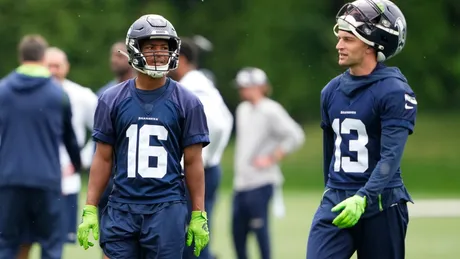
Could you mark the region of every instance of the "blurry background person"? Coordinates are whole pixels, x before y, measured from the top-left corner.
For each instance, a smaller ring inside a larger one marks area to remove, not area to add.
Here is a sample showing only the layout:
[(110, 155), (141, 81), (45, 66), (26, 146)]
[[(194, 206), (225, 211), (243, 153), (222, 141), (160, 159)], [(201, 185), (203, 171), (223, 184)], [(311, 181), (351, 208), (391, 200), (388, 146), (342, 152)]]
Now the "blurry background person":
[[(269, 98), (270, 88), (265, 72), (257, 68), (244, 68), (237, 73), (236, 82), (240, 96), (243, 101), (238, 106), (236, 112), (236, 140), (234, 168), (234, 190), (232, 224), (233, 241), (238, 259), (248, 258), (246, 246), (248, 233), (251, 231), (255, 233), (259, 246), (260, 258), (265, 259), (271, 258), (271, 251), (269, 233), (268, 206), (275, 190), (278, 201), (282, 201), (280, 192), (283, 178), (280, 168), (278, 164), (286, 155), (301, 147), (304, 141), (304, 133), (302, 128), (294, 121), (280, 104)], [(284, 206), (275, 203), (275, 207)]]

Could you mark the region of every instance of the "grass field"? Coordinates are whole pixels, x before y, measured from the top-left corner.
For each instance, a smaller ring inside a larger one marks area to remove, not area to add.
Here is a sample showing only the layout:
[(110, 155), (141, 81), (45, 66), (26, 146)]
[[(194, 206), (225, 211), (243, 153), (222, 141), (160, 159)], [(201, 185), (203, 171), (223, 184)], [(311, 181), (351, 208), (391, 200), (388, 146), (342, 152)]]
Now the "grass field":
[[(402, 167), (404, 180), (415, 201), (415, 205), (411, 205), (410, 210), (411, 216), (407, 239), (407, 259), (457, 259), (460, 242), (460, 203), (445, 205), (440, 202), (431, 203), (423, 201), (435, 198), (451, 198), (460, 199), (460, 177), (459, 170), (460, 166), (458, 129), (460, 128), (460, 121), (457, 114), (449, 115), (426, 115), (418, 117), (415, 134), (410, 137), (406, 149), (402, 163)], [(322, 176), (322, 143), (321, 132), (316, 122), (305, 127), (306, 137), (306, 142), (303, 148), (286, 159), (282, 165), (286, 180), (285, 200), (287, 208), (287, 216), (282, 219), (273, 219), (271, 223), (274, 259), (290, 259), (305, 258), (305, 248), (311, 219), (318, 204), (323, 183)], [(213, 250), (219, 255), (219, 259), (230, 259), (235, 258), (230, 237), (230, 211), (231, 197), (230, 192), (232, 173), (233, 146), (231, 144), (227, 149), (222, 162), (224, 173), (221, 191), (213, 221), (214, 225), (212, 243)], [(63, 259), (100, 258), (101, 253), (98, 248), (93, 248), (86, 251), (76, 246), (67, 246)], [(259, 258), (254, 245), (255, 240), (251, 239), (250, 251), (253, 258)], [(32, 259), (38, 259), (38, 249), (34, 248)], [(87, 196), (81, 195), (82, 202)]]

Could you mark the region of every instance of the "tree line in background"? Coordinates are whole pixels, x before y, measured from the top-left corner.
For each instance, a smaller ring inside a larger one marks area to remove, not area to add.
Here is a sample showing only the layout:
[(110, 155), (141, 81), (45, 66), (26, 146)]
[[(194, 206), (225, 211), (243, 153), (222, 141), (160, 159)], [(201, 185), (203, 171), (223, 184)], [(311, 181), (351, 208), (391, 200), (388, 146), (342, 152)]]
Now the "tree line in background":
[[(16, 47), (23, 34), (38, 33), (46, 37), (50, 44), (61, 48), (67, 52), (71, 64), (70, 79), (96, 90), (113, 78), (109, 68), (109, 55), (111, 43), (123, 39), (131, 23), (140, 16), (147, 13), (157, 13), (163, 15), (174, 24), (180, 36), (191, 36), (199, 33), (212, 41), (215, 50), (203, 58), (203, 66), (212, 70), (215, 74), (216, 84), (230, 107), (234, 108), (238, 102), (238, 97), (232, 85), (232, 81), (238, 70), (245, 66), (258, 66), (266, 71), (274, 88), (273, 97), (282, 103), (297, 120), (304, 122), (319, 118), (319, 99), (320, 91), (328, 81), (343, 71), (337, 64), (336, 39), (332, 32), (336, 13), (346, 1), (317, 1), (295, 0), (274, 1), (260, 0), (157, 0), (153, 1), (141, 0), (134, 1), (118, 0), (77, 0), (71, 1), (49, 0), (22, 1), (0, 0), (0, 35), (2, 35), (0, 72), (3, 77), (18, 65)], [(408, 37), (405, 49), (400, 55), (389, 61), (387, 65), (398, 65), (417, 94), (421, 111), (451, 110), (460, 108), (460, 53), (460, 5), (454, 0), (425, 1), (409, 0), (395, 0), (405, 14), (408, 26)]]

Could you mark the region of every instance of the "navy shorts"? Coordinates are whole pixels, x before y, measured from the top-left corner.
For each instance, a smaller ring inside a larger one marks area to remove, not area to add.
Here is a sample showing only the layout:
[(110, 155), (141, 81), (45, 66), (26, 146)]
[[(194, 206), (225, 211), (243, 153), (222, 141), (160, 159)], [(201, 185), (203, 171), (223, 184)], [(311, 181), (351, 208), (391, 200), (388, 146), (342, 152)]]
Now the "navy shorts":
[(101, 246), (106, 256), (112, 259), (141, 258), (151, 258), (174, 259), (181, 258), (185, 244), (186, 228), (187, 205), (185, 201), (178, 201), (176, 202), (169, 202), (152, 205), (155, 208), (147, 214), (133, 213), (113, 207), (110, 202), (103, 212), (102, 218), (100, 223), (101, 235)]

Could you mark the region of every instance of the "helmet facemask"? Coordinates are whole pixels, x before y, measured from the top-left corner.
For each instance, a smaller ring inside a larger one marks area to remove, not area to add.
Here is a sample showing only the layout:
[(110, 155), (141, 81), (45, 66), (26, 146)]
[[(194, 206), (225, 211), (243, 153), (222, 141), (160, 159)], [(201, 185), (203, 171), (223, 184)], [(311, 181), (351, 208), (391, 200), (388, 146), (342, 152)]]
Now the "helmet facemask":
[[(133, 68), (140, 72), (155, 78), (160, 78), (166, 75), (170, 71), (176, 69), (178, 65), (180, 43), (180, 39), (176, 37), (155, 35), (155, 36), (148, 37), (137, 39), (127, 39), (128, 55), (129, 62)], [(142, 47), (148, 39), (168, 40), (168, 50), (154, 50), (142, 53)]]

